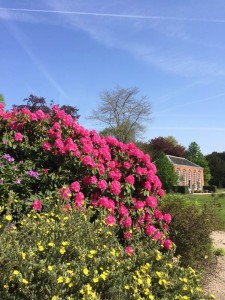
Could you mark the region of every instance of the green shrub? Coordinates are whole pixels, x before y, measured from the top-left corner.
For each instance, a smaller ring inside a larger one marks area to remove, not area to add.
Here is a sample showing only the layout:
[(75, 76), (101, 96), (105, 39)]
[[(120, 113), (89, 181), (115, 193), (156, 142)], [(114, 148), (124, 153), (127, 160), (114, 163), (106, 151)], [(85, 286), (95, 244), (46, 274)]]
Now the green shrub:
[(180, 267), (178, 259), (173, 259), (173, 252), (162, 252), (160, 243), (151, 238), (135, 242), (133, 255), (129, 255), (118, 242), (116, 235), (117, 226), (106, 227), (102, 218), (93, 223), (88, 222), (93, 213), (91, 208), (83, 212), (73, 211), (66, 213), (62, 211), (54, 211), (47, 213), (32, 212), (22, 220), (20, 227), (16, 228), (11, 222), (10, 215), (2, 216), (1, 222), (0, 253), (0, 293), (3, 300), (16, 300), (37, 299), (50, 300), (62, 299), (73, 300), (81, 299), (85, 300), (96, 299), (113, 300), (140, 299), (211, 299), (205, 296), (200, 286), (200, 280), (193, 269)]
[(212, 243), (210, 235), (214, 227), (216, 222), (214, 213), (210, 204), (208, 205), (200, 206), (193, 202), (189, 201), (183, 196), (172, 195), (168, 195), (164, 198), (164, 202), (160, 205), (162, 210), (170, 211), (172, 217), (172, 221), (170, 224), (170, 236), (173, 241), (176, 245), (176, 250), (175, 254), (181, 256), (181, 261), (184, 266), (201, 267), (206, 263), (206, 258), (210, 258), (212, 251)]
[(187, 186), (173, 186), (173, 190), (175, 193), (188, 194), (189, 192), (189, 187)]
[(206, 191), (212, 192), (215, 193), (217, 192), (217, 186), (213, 185), (206, 185), (208, 186), (203, 186), (203, 190)]

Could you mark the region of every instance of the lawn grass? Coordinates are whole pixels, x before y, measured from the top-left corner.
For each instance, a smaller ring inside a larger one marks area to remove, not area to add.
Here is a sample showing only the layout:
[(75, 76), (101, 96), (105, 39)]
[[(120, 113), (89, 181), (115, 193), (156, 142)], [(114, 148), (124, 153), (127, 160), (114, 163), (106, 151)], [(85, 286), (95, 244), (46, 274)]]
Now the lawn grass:
[(225, 194), (221, 193), (217, 194), (215, 194), (211, 193), (213, 194), (209, 194), (201, 195), (193, 194), (185, 196), (186, 201), (194, 202), (199, 205), (205, 205), (203, 204), (210, 205), (214, 211), (216, 215), (216, 219), (219, 221), (217, 226), (216, 224), (216, 226), (215, 230), (224, 230), (225, 232)]

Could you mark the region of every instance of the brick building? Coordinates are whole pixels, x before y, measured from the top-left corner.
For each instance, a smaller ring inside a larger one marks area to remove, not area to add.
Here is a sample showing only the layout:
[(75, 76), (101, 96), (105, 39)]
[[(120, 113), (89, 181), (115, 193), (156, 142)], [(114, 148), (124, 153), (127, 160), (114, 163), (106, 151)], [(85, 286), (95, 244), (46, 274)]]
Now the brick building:
[(189, 188), (193, 191), (199, 190), (203, 190), (204, 182), (204, 169), (198, 165), (184, 158), (168, 155), (166, 155), (169, 160), (173, 165), (176, 172), (178, 176), (178, 180), (177, 185), (184, 186), (189, 186)]

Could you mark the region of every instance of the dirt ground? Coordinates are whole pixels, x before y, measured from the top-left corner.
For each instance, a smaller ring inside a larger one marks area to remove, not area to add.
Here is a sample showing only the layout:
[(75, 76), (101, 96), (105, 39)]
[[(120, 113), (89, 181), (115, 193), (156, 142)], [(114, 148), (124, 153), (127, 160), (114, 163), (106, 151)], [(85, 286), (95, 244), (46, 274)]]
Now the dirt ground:
[[(215, 265), (214, 263), (211, 271), (210, 271), (208, 276), (206, 282), (205, 290), (210, 293), (214, 294), (216, 298), (216, 300), (225, 300), (225, 256), (217, 256), (215, 260)], [(217, 248), (223, 248), (225, 251), (225, 232), (223, 231), (217, 231), (213, 232), (212, 237), (214, 243), (214, 247)]]

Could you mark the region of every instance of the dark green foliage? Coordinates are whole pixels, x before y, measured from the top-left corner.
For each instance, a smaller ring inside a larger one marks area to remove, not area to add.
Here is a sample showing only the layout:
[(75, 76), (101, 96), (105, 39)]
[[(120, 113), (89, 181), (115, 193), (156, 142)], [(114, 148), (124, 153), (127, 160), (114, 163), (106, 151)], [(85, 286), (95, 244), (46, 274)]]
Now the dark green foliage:
[(206, 258), (210, 258), (212, 251), (212, 242), (210, 235), (216, 223), (214, 210), (215, 206), (212, 202), (207, 205), (201, 206), (191, 201), (187, 201), (187, 196), (168, 195), (164, 199), (164, 201), (161, 205), (161, 211), (170, 211), (172, 217), (172, 221), (170, 224), (170, 235), (176, 246), (176, 255), (181, 255), (181, 261), (184, 266), (198, 267), (202, 268), (207, 262)]
[(157, 168), (157, 175), (160, 179), (162, 183), (163, 187), (163, 189), (167, 190), (167, 191), (172, 189), (172, 186), (176, 184), (178, 178), (176, 173), (172, 164), (168, 159), (165, 154), (161, 153), (155, 163)]
[(220, 153), (214, 152), (209, 155), (206, 156), (207, 160), (208, 160), (212, 175), (212, 177), (209, 183), (213, 185), (215, 185), (221, 188), (225, 187), (225, 152)]
[(217, 192), (217, 187), (214, 185), (206, 185), (208, 186), (203, 186), (203, 189), (204, 191), (215, 192), (213, 193)]
[(187, 186), (173, 186), (173, 192), (178, 193), (184, 194), (188, 194), (189, 192), (189, 187)]

